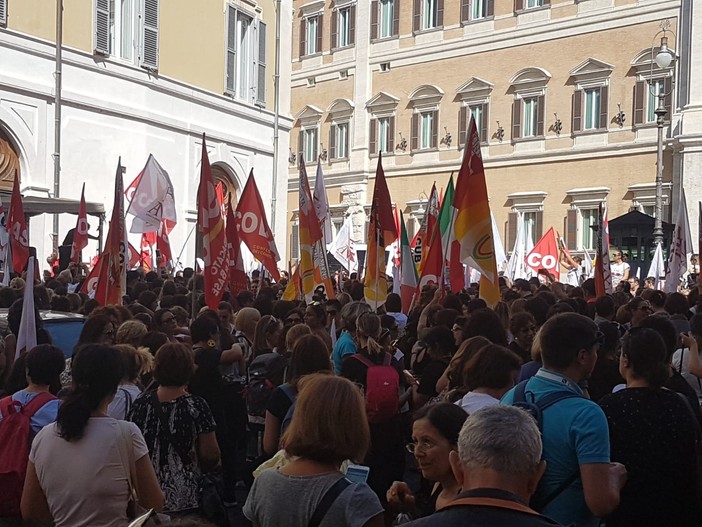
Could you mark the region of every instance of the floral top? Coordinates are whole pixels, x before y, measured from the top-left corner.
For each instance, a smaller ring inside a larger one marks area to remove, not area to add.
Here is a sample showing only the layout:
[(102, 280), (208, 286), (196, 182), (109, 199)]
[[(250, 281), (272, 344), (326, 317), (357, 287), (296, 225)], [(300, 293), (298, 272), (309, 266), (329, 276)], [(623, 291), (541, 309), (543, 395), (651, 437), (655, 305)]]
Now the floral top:
[[(171, 437), (176, 444), (175, 449), (167, 435), (162, 432), (159, 417), (154, 408), (152, 392), (147, 392), (134, 401), (128, 419), (136, 424), (142, 431), (161, 488), (165, 495), (165, 511), (175, 512), (198, 507), (198, 487), (201, 474), (194, 450), (195, 442), (198, 435), (213, 432), (216, 427), (211, 411), (203, 398), (187, 394), (172, 401), (159, 403), (169, 425)], [(185, 462), (179, 452), (188, 452), (190, 459)]]

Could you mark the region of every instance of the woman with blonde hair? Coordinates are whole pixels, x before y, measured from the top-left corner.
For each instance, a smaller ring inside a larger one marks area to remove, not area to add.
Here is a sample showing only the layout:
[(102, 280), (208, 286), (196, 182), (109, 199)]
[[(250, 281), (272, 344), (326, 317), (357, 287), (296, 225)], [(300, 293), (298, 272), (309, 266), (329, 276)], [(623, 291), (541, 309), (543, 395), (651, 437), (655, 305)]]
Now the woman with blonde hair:
[(130, 320), (121, 324), (117, 330), (115, 341), (116, 344), (125, 344), (130, 345), (136, 348), (142, 344), (142, 340), (148, 333), (148, 328), (144, 323), (138, 320)]
[[(405, 457), (403, 449), (403, 429), (399, 411), (401, 384), (405, 382), (401, 364), (389, 353), (385, 351), (379, 342), (381, 327), (380, 319), (376, 314), (368, 312), (360, 315), (356, 323), (356, 336), (358, 343), (358, 353), (345, 357), (343, 361), (341, 375), (362, 387), (366, 397), (366, 405), (371, 435), (371, 448), (364, 462), (370, 469), (368, 483), (380, 499), (385, 499), (386, 492), (395, 480), (401, 480), (404, 472)], [(377, 374), (370, 380), (382, 378), (384, 386), (369, 385), (369, 372), (372, 367)]]
[(115, 344), (114, 348), (118, 350), (122, 359), (124, 375), (117, 389), (115, 397), (108, 407), (108, 415), (116, 419), (125, 420), (130, 411), (133, 403), (142, 393), (142, 387), (140, 383), (141, 374), (151, 371), (153, 361), (153, 357), (148, 348), (144, 347), (137, 348), (132, 345), (126, 344)]
[(285, 329), (285, 335), (284, 340), (285, 352), (284, 354), (288, 359), (298, 340), (303, 337), (311, 334), (310, 328), (305, 324), (297, 324), (293, 326)]
[[(314, 373), (301, 382), (293, 420), (282, 440), (283, 447), (292, 460), (283, 467), (265, 470), (256, 478), (243, 509), (244, 515), (257, 527), (269, 527), (283, 525), (309, 525), (316, 516), (319, 527), (344, 526), (382, 527), (383, 523), (383, 509), (378, 499), (364, 483), (349, 483), (340, 471), (341, 463), (347, 459), (357, 462), (362, 461), (369, 447), (369, 432), (362, 396), (354, 384), (343, 378)], [(332, 503), (325, 510), (320, 505), (323, 501)]]

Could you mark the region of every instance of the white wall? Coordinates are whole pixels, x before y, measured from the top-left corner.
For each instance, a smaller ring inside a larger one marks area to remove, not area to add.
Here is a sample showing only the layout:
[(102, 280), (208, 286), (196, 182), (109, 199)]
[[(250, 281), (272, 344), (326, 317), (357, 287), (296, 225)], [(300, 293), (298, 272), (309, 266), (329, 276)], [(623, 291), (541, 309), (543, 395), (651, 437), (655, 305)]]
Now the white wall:
[[(119, 156), (126, 167), (125, 186), (140, 172), (151, 152), (168, 172), (175, 188), (178, 223), (170, 236), (175, 258), (185, 243), (194, 222), (201, 150), (201, 133), (206, 132), (210, 162), (224, 164), (235, 174), (237, 188), (242, 188), (252, 167), (270, 220), (272, 199), (273, 145), (273, 113), (167, 79), (150, 76), (146, 71), (118, 61), (96, 62), (92, 55), (68, 50), (64, 52), (61, 170), (60, 197), (79, 200), (82, 183), (86, 182), (86, 200), (105, 203), (108, 221), (112, 209), (115, 170)], [(0, 35), (0, 121), (21, 152), (21, 188), (23, 193), (49, 197), (53, 192), (54, 106), (54, 46), (30, 37), (4, 31)], [(285, 94), (281, 105), (279, 178), (275, 233), (281, 256), (285, 260), (287, 154), (289, 146), (289, 75), (282, 76), (281, 93)], [(31, 219), (30, 240), (43, 264), (52, 250), (52, 217), (47, 215)], [(61, 215), (59, 242), (75, 224), (76, 216)], [(193, 234), (181, 260), (192, 266), (195, 238)], [(95, 253), (97, 245), (92, 243), (84, 253), (84, 258)], [(92, 232), (96, 232), (97, 220), (91, 220)], [(289, 64), (289, 58), (283, 52), (282, 63)]]

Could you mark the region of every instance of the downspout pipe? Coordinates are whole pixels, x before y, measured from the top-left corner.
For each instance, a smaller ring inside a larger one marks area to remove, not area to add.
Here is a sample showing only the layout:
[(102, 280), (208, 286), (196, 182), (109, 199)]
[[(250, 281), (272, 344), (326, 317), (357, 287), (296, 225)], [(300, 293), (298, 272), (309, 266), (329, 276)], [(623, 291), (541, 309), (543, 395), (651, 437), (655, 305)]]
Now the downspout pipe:
[[(53, 198), (60, 198), (61, 146), (62, 76), (62, 45), (63, 23), (63, 0), (57, 0), (56, 7), (56, 43), (55, 66), (55, 84), (54, 147), (53, 160), (54, 164), (53, 185)], [(53, 231), (52, 236), (54, 253), (58, 254), (59, 236), (59, 215), (54, 213), (53, 220)]]

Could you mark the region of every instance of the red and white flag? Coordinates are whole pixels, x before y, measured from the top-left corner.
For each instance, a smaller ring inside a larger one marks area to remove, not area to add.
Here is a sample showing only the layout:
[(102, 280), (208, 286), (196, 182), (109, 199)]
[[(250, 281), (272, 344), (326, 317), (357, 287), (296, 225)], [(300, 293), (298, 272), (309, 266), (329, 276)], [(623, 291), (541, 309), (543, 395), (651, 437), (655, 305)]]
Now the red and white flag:
[(175, 207), (173, 186), (168, 174), (157, 161), (151, 153), (144, 168), (126, 190), (126, 194), (129, 201), (127, 213), (134, 216), (130, 230), (131, 233), (158, 232), (163, 221), (168, 222), (168, 233), (176, 223), (177, 219)]
[[(93, 267), (81, 286), (80, 292), (86, 293), (91, 298), (95, 298), (99, 277), (99, 273), (104, 255), (100, 255), (96, 256)], [(133, 246), (129, 243), (130, 257)], [(137, 255), (137, 263), (138, 261), (138, 253)], [(130, 268), (134, 266), (131, 264)]]
[(227, 247), (225, 236), (225, 227), (222, 215), (221, 205), (218, 200), (206, 147), (205, 135), (203, 133), (200, 182), (198, 189), (198, 227), (203, 235), (203, 249), (205, 288), (205, 300), (208, 307), (216, 310), (225, 290), (228, 276)]
[(71, 253), (71, 262), (79, 264), (81, 252), (88, 244), (88, 228), (86, 206), (84, 193), (85, 187), (85, 183), (83, 183), (79, 208), (79, 212), (76, 225), (74, 232)]
[(537, 273), (543, 269), (554, 275), (556, 281), (560, 281), (559, 249), (554, 229), (550, 228), (542, 237), (527, 256), (526, 261), (527, 266)]
[(241, 195), (235, 214), (240, 240), (246, 245), (257, 260), (261, 262), (271, 275), (275, 281), (280, 281), (280, 276), (277, 264), (280, 258), (275, 242), (273, 234), (268, 224), (262, 199), (256, 185), (252, 169)]
[(434, 231), (434, 226), (438, 220), (440, 208), (439, 198), (435, 183), (433, 183), (427, 204), (427, 208), (419, 229), (409, 245), (415, 254), (415, 261), (419, 262), (418, 268), (420, 271), (424, 261), (427, 257), (430, 247), (431, 237)]
[(233, 207), (230, 205), (227, 209), (226, 221), (226, 235), (228, 251), (229, 277), (229, 287), (231, 295), (235, 295), (240, 291), (244, 291), (248, 289), (248, 284), (241, 254), (241, 242), (237, 231)]
[(98, 282), (96, 287), (95, 298), (100, 306), (121, 304), (123, 296), (126, 292), (126, 275), (128, 256), (129, 256), (127, 234), (124, 212), (124, 196), (121, 157), (118, 162), (115, 178), (115, 193), (111, 218), (104, 252), (100, 260)]
[(156, 242), (156, 246), (160, 254), (161, 259), (159, 265), (161, 267), (166, 267), (167, 269), (171, 269), (173, 265), (173, 259), (169, 236), (170, 230), (167, 226), (167, 220), (164, 220), (158, 233)]
[(322, 227), (323, 238), (323, 242), (325, 249), (332, 241), (333, 237), (331, 217), (331, 213), (329, 207), (322, 169), (320, 160), (318, 159), (313, 197), (313, 202), (317, 217)]
[(19, 190), (19, 174), (16, 173), (14, 181), (7, 224), (10, 237), (10, 245), (12, 257), (13, 270), (17, 273), (21, 273), (26, 266), (29, 256), (29, 247), (27, 223), (23, 208), (22, 197)]

